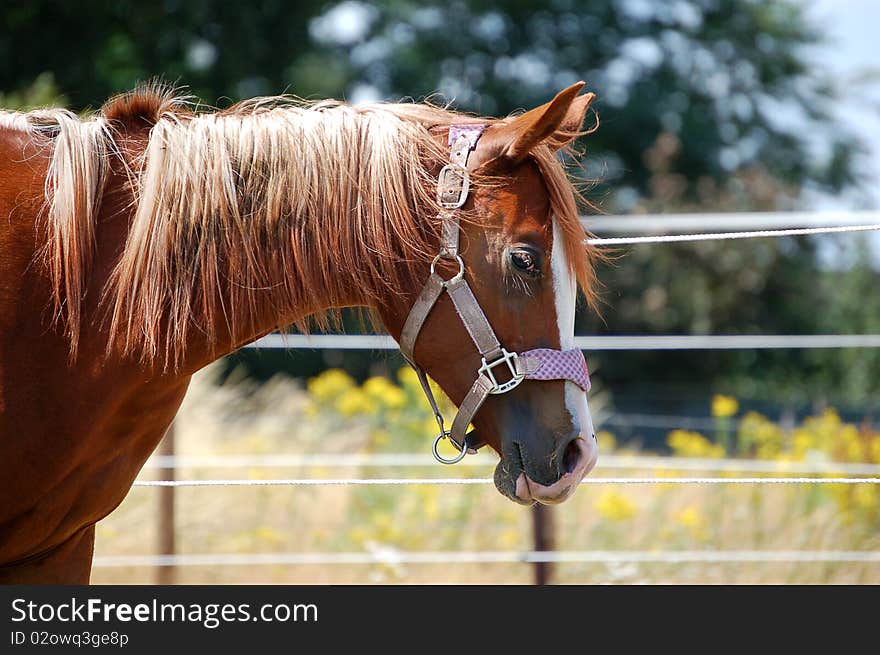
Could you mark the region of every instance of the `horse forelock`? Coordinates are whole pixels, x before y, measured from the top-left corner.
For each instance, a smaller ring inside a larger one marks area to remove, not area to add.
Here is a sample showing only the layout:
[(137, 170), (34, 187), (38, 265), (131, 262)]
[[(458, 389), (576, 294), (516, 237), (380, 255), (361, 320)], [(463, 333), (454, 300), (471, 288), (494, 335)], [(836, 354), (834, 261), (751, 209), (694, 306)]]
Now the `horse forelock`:
[[(582, 227), (580, 210), (582, 206), (592, 207), (572, 180), (571, 176), (555, 151), (547, 145), (539, 145), (531, 154), (538, 166), (548, 191), (550, 200), (551, 212), (559, 229), (558, 235), (563, 238), (563, 244), (554, 244), (554, 248), (561, 245), (565, 250), (566, 260), (573, 276), (589, 307), (596, 309), (598, 301), (598, 285), (595, 273), (595, 266), (598, 261), (603, 261), (607, 258), (594, 247), (586, 242), (591, 235)], [(566, 148), (568, 156), (573, 154), (570, 148)]]
[[(98, 116), (84, 121), (61, 109), (31, 119), (54, 144), (47, 185), (49, 237), (45, 256), (55, 289), (56, 314), (64, 322), (74, 355), (83, 321), (81, 299), (94, 253), (94, 226), (110, 157), (120, 155), (119, 137), (134, 124), (150, 127), (146, 147), (131, 160), (133, 207), (129, 232), (113, 273), (104, 286), (102, 305), (108, 316), (109, 347), (172, 367), (180, 364), (194, 329), (214, 343), (221, 328), (230, 335), (246, 334), (269, 309), (280, 321), (314, 305), (329, 306), (349, 301), (355, 288), (364, 304), (375, 306), (421, 285), (425, 262), (433, 256), (440, 229), (435, 195), (437, 169), (449, 155), (436, 131), (476, 118), (427, 104), (375, 104), (352, 106), (333, 101), (310, 103), (286, 97), (257, 98), (214, 113), (195, 113), (167, 88), (143, 88), (107, 102)], [(589, 298), (593, 282), (590, 256), (584, 248), (573, 186), (553, 152), (543, 145), (534, 152), (565, 237), (569, 263)], [(327, 324), (327, 313), (317, 313), (318, 324)]]

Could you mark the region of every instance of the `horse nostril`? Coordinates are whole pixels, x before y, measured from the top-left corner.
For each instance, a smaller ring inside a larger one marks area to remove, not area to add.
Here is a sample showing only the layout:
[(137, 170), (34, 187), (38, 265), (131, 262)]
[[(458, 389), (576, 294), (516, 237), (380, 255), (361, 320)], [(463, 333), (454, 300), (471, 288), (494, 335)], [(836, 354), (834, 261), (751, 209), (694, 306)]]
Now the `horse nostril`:
[(577, 439), (572, 439), (567, 445), (564, 451), (562, 461), (563, 469), (563, 473), (569, 473), (575, 470), (580, 460), (582, 453), (582, 451), (577, 442)]

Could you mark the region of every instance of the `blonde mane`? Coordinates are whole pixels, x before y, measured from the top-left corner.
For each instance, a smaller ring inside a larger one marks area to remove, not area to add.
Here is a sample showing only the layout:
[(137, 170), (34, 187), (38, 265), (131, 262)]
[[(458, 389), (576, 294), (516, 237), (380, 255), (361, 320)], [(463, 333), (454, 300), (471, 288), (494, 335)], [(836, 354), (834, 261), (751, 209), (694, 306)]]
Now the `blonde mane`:
[[(247, 334), (255, 318), (270, 309), (281, 318), (315, 306), (315, 288), (324, 302), (342, 304), (358, 289), (364, 304), (382, 304), (393, 294), (421, 286), (425, 263), (433, 257), (439, 233), (435, 195), (437, 167), (449, 157), (435, 130), (477, 118), (427, 104), (375, 104), (351, 106), (335, 101), (308, 103), (284, 97), (254, 99), (214, 113), (196, 113), (167, 90), (144, 88), (108, 102), (96, 117), (83, 121), (65, 110), (46, 110), (25, 115), (30, 133), (53, 147), (46, 187), (48, 239), (45, 256), (53, 286), (56, 315), (64, 323), (74, 357), (83, 321), (82, 302), (94, 253), (95, 223), (113, 157), (126, 165), (133, 201), (131, 227), (114, 272), (103, 289), (102, 302), (109, 324), (109, 345), (151, 361), (162, 357), (171, 367), (180, 363), (191, 330), (199, 330), (213, 344), (220, 324), (232, 334)], [(593, 300), (593, 267), (579, 219), (576, 191), (558, 158), (547, 146), (539, 146), (532, 154), (545, 180), (554, 213), (565, 234), (567, 258), (587, 298)], [(125, 151), (125, 132), (138, 120), (150, 127), (146, 147), (133, 156)]]

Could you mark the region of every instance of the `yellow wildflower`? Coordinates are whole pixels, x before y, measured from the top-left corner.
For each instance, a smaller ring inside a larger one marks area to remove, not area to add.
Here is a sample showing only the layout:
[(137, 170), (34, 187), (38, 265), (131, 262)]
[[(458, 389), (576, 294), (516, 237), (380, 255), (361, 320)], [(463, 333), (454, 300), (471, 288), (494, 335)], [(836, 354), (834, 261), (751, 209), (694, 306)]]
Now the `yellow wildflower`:
[(667, 438), (667, 444), (677, 456), (686, 457), (711, 458), (722, 458), (725, 454), (723, 446), (710, 442), (706, 437), (696, 432), (678, 429), (670, 432)]
[(808, 452), (816, 450), (816, 442), (815, 435), (806, 429), (801, 428), (797, 428), (793, 431), (792, 442), (792, 449), (795, 460), (803, 460)]
[(691, 505), (680, 511), (674, 517), (677, 522), (683, 526), (690, 528), (692, 528), (698, 525), (703, 521), (698, 509), (695, 506)]
[[(406, 367), (398, 370), (397, 377), (404, 390), (409, 394), (415, 395), (419, 400), (419, 407), (424, 406), (421, 404), (423, 393), (417, 374), (411, 367)], [(450, 413), (454, 413), (454, 406), (439, 386), (434, 381), (429, 378), (429, 384), (441, 409), (445, 412)]]
[(674, 519), (677, 523), (688, 531), (693, 538), (702, 541), (708, 540), (709, 534), (705, 520), (696, 506), (691, 505), (674, 514)]
[(636, 505), (628, 498), (612, 489), (608, 489), (601, 494), (596, 501), (595, 506), (601, 516), (610, 520), (620, 522), (630, 519), (636, 515), (637, 511)]
[(328, 369), (319, 375), (309, 380), (307, 386), (309, 392), (314, 400), (321, 402), (332, 401), (342, 394), (352, 389), (356, 386), (353, 378), (344, 371), (340, 369)]
[(364, 527), (354, 527), (349, 532), (348, 538), (356, 547), (363, 547), (371, 535), (369, 533)]
[(419, 385), (417, 374), (413, 368), (409, 366), (406, 366), (399, 369), (397, 373), (398, 381), (404, 386), (413, 386), (418, 387)]
[(506, 549), (515, 549), (521, 545), (521, 531), (517, 529), (506, 529), (499, 534), (497, 542), (499, 547)]
[(277, 530), (269, 526), (258, 526), (254, 531), (254, 537), (257, 543), (274, 546), (278, 546), (284, 543), (284, 534)]
[(416, 426), (414, 431), (420, 435), (435, 435), (439, 433), (439, 427), (437, 422), (433, 415), (431, 414), (423, 418)]
[(383, 446), (389, 444), (391, 441), (391, 436), (388, 430), (384, 429), (374, 429), (371, 434), (373, 442), (376, 446)]
[(837, 437), (840, 445), (838, 450), (842, 452), (844, 461), (858, 462), (863, 460), (867, 454), (859, 432), (855, 425), (845, 424), (841, 429)]
[(781, 427), (757, 412), (751, 411), (745, 414), (739, 422), (738, 441), (741, 455), (754, 450), (755, 455), (760, 459), (773, 459), (778, 458), (783, 448), (785, 434)]
[(868, 454), (869, 452), (868, 460), (876, 463), (880, 463), (880, 435), (876, 435), (871, 437), (868, 448)]
[(440, 494), (439, 487), (435, 486), (423, 486), (416, 489), (416, 494), (420, 499), (420, 510), (424, 516), (425, 520), (430, 521), (437, 520), (440, 514)]
[(382, 543), (395, 542), (400, 540), (403, 536), (394, 518), (388, 512), (377, 512), (373, 514), (372, 520), (374, 525), (373, 533), (376, 540)]
[(612, 433), (608, 431), (603, 430), (598, 432), (596, 436), (597, 438), (600, 453), (612, 453), (616, 448), (617, 443), (616, 439)]
[(737, 413), (739, 409), (738, 401), (733, 397), (716, 394), (712, 399), (711, 408), (711, 412), (714, 417), (723, 418), (731, 417)]
[(362, 389), (367, 396), (389, 408), (394, 409), (399, 409), (403, 407), (407, 404), (407, 397), (404, 391), (383, 377), (370, 377), (363, 385)]
[(880, 499), (878, 499), (878, 491), (876, 485), (865, 484), (861, 485), (855, 485), (853, 492), (853, 499), (856, 506), (864, 510), (876, 510), (880, 504)]
[(334, 408), (342, 415), (346, 417), (352, 417), (358, 415), (366, 415), (375, 413), (375, 405), (360, 389), (352, 388), (341, 395), (334, 401)]

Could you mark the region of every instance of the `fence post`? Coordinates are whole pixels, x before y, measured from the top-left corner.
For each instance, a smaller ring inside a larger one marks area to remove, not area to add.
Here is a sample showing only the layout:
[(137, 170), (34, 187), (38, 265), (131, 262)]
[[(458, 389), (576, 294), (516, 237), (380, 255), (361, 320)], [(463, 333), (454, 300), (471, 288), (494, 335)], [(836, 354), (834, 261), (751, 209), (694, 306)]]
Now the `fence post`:
[[(158, 551), (160, 556), (168, 555), (173, 556), (175, 552), (175, 487), (159, 487), (158, 492)], [(173, 457), (175, 452), (174, 441), (174, 423), (172, 422), (159, 445), (159, 455), (165, 457)], [(158, 585), (170, 585), (176, 583), (176, 567), (159, 564), (156, 571), (156, 579)], [(160, 480), (175, 480), (175, 467), (169, 462), (167, 466), (160, 469)]]
[[(554, 551), (554, 534), (553, 517), (550, 506), (539, 504), (533, 505), (532, 512), (534, 551)], [(552, 583), (553, 567), (551, 562), (534, 562), (534, 585), (547, 585)]]

